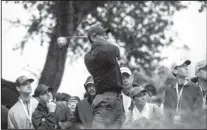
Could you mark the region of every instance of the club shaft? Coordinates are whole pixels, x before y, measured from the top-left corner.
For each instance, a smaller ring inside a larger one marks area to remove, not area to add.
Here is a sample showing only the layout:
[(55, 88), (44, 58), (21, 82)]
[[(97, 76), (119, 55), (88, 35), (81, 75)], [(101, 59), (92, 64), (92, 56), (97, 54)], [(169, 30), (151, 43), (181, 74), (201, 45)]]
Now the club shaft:
[(74, 37), (79, 38), (77, 37), (82, 38), (86, 38), (88, 36), (71, 36), (67, 37), (64, 38), (68, 38), (76, 38)]

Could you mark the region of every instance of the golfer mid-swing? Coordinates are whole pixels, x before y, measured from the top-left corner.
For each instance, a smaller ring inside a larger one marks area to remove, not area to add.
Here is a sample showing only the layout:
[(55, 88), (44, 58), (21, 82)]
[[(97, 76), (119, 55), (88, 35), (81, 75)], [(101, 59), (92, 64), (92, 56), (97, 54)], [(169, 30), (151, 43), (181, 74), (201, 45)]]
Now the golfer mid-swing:
[(93, 76), (96, 90), (97, 94), (93, 101), (92, 106), (94, 116), (94, 120), (92, 126), (92, 128), (106, 129), (107, 128), (114, 128), (118, 129), (122, 127), (121, 126), (124, 120), (124, 114), (123, 103), (121, 97), (121, 92), (123, 84), (119, 64), (118, 66), (117, 58), (120, 55), (119, 48), (108, 41), (107, 33), (111, 32), (110, 31), (109, 29), (105, 29), (99, 25), (96, 25), (91, 27), (91, 28), (88, 32), (88, 36), (89, 40), (92, 44), (91, 49), (85, 56), (84, 58), (85, 64), (89, 73)]

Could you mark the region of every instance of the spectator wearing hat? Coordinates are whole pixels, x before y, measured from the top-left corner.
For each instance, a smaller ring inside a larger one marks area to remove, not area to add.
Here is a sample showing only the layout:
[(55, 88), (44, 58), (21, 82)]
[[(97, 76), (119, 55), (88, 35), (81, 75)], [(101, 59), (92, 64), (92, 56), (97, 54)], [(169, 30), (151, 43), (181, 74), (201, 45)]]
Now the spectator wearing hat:
[(121, 92), (123, 88), (123, 83), (122, 79), (119, 65), (116, 58), (120, 56), (119, 48), (108, 40), (107, 33), (111, 31), (108, 29), (104, 29), (102, 26), (98, 25), (93, 25), (88, 32), (88, 38), (92, 45), (91, 50), (85, 55), (84, 60), (86, 67), (89, 72), (93, 77), (95, 85), (96, 91), (96, 95), (92, 104), (92, 106), (94, 117), (92, 128), (98, 129), (99, 128), (103, 129), (110, 128), (117, 128), (117, 129), (121, 128), (123, 122), (124, 112), (123, 107), (122, 109), (123, 103), (121, 97)]
[(201, 109), (196, 112), (199, 112), (194, 114), (196, 114), (198, 118), (196, 118), (199, 126), (196, 128), (207, 128), (206, 126), (206, 122), (207, 108), (207, 101), (206, 103), (207, 97), (207, 65), (206, 60), (204, 60), (199, 62), (198, 62), (195, 67), (195, 74), (197, 77), (197, 82), (198, 80), (197, 84), (199, 89), (200, 87), (200, 92), (202, 96), (202, 105)]
[(136, 128), (139, 127), (147, 127), (147, 124), (151, 122), (149, 121), (156, 120), (158, 121), (162, 115), (161, 116), (161, 112), (159, 108), (156, 104), (148, 103), (147, 100), (147, 92), (144, 88), (140, 87), (135, 87), (130, 90), (130, 97), (132, 98), (133, 102), (133, 107), (131, 107), (131, 108), (128, 115), (131, 115), (127, 117), (125, 127), (133, 125), (134, 123), (138, 125)]
[(29, 78), (25, 76), (22, 76), (18, 77), (15, 83), (16, 87), (16, 88), (19, 93), (20, 94), (19, 99), (17, 103), (13, 105), (13, 107), (9, 110), (8, 115), (8, 129), (32, 129), (34, 128), (32, 124), (31, 117), (31, 115), (34, 111), (37, 106), (38, 103), (37, 100), (30, 96), (30, 95), (32, 92), (32, 88), (31, 83), (35, 80), (30, 78)]
[(201, 91), (201, 92), (203, 99), (203, 106), (202, 104), (203, 109), (207, 109), (207, 104), (206, 100), (207, 96), (206, 97), (207, 93), (207, 65), (206, 61), (202, 61), (198, 62), (195, 68), (195, 73), (198, 78), (198, 85)]
[(185, 60), (181, 59), (173, 63), (172, 68), (172, 72), (174, 76), (175, 76), (177, 80), (175, 83), (173, 81), (172, 84), (168, 85), (165, 91), (164, 103), (164, 107), (165, 121), (170, 121), (165, 123), (172, 123), (178, 126), (184, 127), (181, 125), (183, 124), (190, 123), (189, 119), (193, 118), (191, 117), (192, 113), (198, 108), (199, 104), (201, 104), (200, 99), (201, 98), (198, 87), (196, 87), (196, 84), (188, 80), (188, 65), (192, 64), (190, 60)]
[[(123, 82), (123, 88), (122, 92), (123, 98), (123, 104), (125, 112), (126, 114), (129, 112), (127, 112), (129, 108), (131, 103), (130, 92), (130, 91), (133, 86), (133, 75), (131, 71), (128, 67), (122, 67), (120, 68)], [(127, 116), (128, 116), (128, 115), (124, 115)], [(125, 118), (124, 119), (125, 121)]]
[(45, 85), (41, 84), (37, 86), (34, 93), (34, 97), (38, 98), (39, 102), (38, 106), (37, 107), (33, 113), (32, 116), (32, 122), (34, 126), (35, 129), (54, 129), (58, 126), (56, 126), (55, 112), (56, 108), (56, 104), (53, 102), (51, 102), (53, 98), (52, 93), (52, 88), (49, 87)]
[(76, 107), (75, 114), (76, 120), (76, 124), (80, 124), (82, 128), (87, 129), (88, 129), (92, 128), (93, 116), (93, 114), (91, 106), (94, 98), (96, 94), (95, 86), (94, 85), (94, 81), (92, 76), (89, 76), (86, 81), (84, 85), (86, 92), (88, 96), (89, 97), (85, 98), (78, 103)]

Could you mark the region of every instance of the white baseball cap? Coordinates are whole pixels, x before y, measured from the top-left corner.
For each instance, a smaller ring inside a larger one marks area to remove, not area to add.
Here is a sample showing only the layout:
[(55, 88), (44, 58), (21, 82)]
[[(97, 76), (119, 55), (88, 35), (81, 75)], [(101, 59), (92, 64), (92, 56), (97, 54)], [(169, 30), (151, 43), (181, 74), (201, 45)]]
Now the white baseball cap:
[(130, 74), (128, 75), (132, 75), (132, 74), (131, 70), (127, 67), (121, 67), (120, 69), (122, 74), (125, 73)]
[(190, 60), (180, 59), (178, 60), (173, 62), (172, 67), (172, 71), (175, 67), (183, 65), (185, 62), (188, 66), (189, 64), (190, 66), (191, 62)]
[(175, 73), (174, 75), (173, 70), (175, 67), (183, 65), (185, 62), (188, 66), (189, 64), (190, 66), (191, 62), (192, 61), (183, 59), (179, 59), (175, 61), (174, 61), (171, 68), (173, 74), (175, 77)]

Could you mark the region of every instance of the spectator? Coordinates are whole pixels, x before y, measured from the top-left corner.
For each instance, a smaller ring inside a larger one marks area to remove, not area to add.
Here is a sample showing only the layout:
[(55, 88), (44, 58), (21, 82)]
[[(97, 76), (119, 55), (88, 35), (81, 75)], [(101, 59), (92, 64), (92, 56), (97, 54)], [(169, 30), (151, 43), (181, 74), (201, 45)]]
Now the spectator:
[(196, 118), (196, 119), (198, 126), (197, 128), (205, 128), (205, 129), (207, 128), (206, 125), (206, 121), (207, 105), (207, 101), (206, 103), (207, 97), (207, 65), (206, 61), (201, 61), (197, 63), (195, 69), (195, 74), (197, 77), (197, 82), (198, 80), (197, 84), (200, 89), (200, 91), (202, 95), (202, 108), (196, 112), (199, 112), (194, 114), (196, 114), (198, 118)]
[[(172, 64), (172, 72), (175, 77), (176, 77), (177, 81), (176, 83), (172, 82), (172, 84), (168, 85), (165, 92), (164, 105), (164, 112), (166, 119), (165, 121), (170, 121), (168, 123), (172, 124), (172, 123), (182, 128), (185, 127), (182, 125), (188, 123), (192, 122), (188, 120), (192, 119), (192, 113), (198, 108), (199, 104), (201, 104), (200, 100), (201, 96), (199, 95), (201, 95), (198, 90), (198, 87), (196, 87), (196, 84), (187, 80), (188, 74), (188, 65), (192, 64), (190, 60), (182, 60), (182, 59)], [(164, 123), (166, 124), (168, 122)]]
[(86, 81), (84, 85), (85, 89), (87, 93), (88, 97), (82, 100), (77, 104), (75, 112), (76, 122), (76, 123), (81, 125), (83, 129), (84, 128), (88, 129), (92, 128), (93, 116), (93, 114), (91, 106), (94, 98), (96, 94), (95, 86), (94, 85), (94, 81), (92, 76), (89, 76)]
[[(131, 99), (129, 93), (130, 95), (130, 91), (133, 86), (133, 77), (132, 73), (130, 69), (126, 67), (122, 67), (120, 68), (123, 82), (123, 88), (122, 92), (123, 98), (123, 104), (126, 115), (128, 112), (127, 113), (129, 106), (130, 108)], [(125, 120), (125, 119), (126, 118), (122, 119)], [(126, 116), (128, 116), (127, 114)]]
[(203, 106), (202, 104), (203, 109), (207, 109), (207, 105), (206, 101), (207, 95), (206, 97), (207, 93), (207, 65), (206, 61), (199, 61), (201, 62), (197, 63), (195, 71), (195, 73), (198, 78), (198, 85), (201, 91), (201, 92), (203, 99)]
[(71, 112), (71, 118), (70, 116), (71, 125), (71, 129), (80, 129), (79, 126), (80, 128), (79, 123), (77, 126), (76, 124), (76, 119), (75, 110), (77, 105), (80, 100), (80, 98), (76, 96), (71, 96), (70, 100), (69, 98), (68, 106)]
[(56, 122), (55, 115), (56, 104), (52, 102), (51, 102), (53, 98), (52, 95), (52, 88), (49, 87), (45, 85), (41, 84), (35, 89), (34, 96), (35, 97), (39, 99), (39, 103), (36, 109), (35, 110), (32, 115), (32, 122), (34, 126), (35, 129), (53, 129), (57, 128)]
[[(134, 123), (138, 125), (137, 127), (147, 127), (148, 123), (150, 123), (151, 120), (154, 120), (151, 123), (155, 120), (159, 120), (162, 115), (160, 110), (158, 106), (156, 104), (152, 104), (147, 102), (147, 91), (141, 87), (134, 87), (136, 88), (132, 88), (130, 92), (130, 96), (132, 99), (134, 103), (132, 107), (131, 107), (128, 115), (129, 115), (126, 120), (126, 125), (127, 127), (133, 125)], [(137, 123), (138, 121), (138, 124)]]
[(31, 92), (32, 94), (32, 89), (31, 84), (34, 80), (35, 79), (30, 79), (25, 76), (22, 76), (18, 77), (15, 83), (17, 91), (18, 91), (20, 95), (19, 98), (18, 102), (14, 104), (14, 106), (9, 110), (8, 115), (8, 129), (33, 129), (33, 127), (31, 119), (31, 115), (34, 111), (37, 106), (38, 103), (37, 100), (30, 96)]
[(91, 28), (88, 32), (88, 38), (92, 45), (91, 50), (85, 55), (84, 59), (86, 67), (90, 74), (93, 76), (97, 95), (96, 96), (92, 104), (94, 119), (92, 127), (96, 129), (117, 128), (117, 129), (121, 128), (123, 122), (124, 112), (123, 107), (123, 103), (121, 97), (121, 92), (123, 88), (123, 83), (119, 66), (119, 65), (116, 58), (120, 56), (119, 48), (113, 44), (112, 44), (106, 40), (108, 40), (107, 33), (111, 31), (108, 29), (104, 29), (100, 25), (96, 25), (91, 27)]

